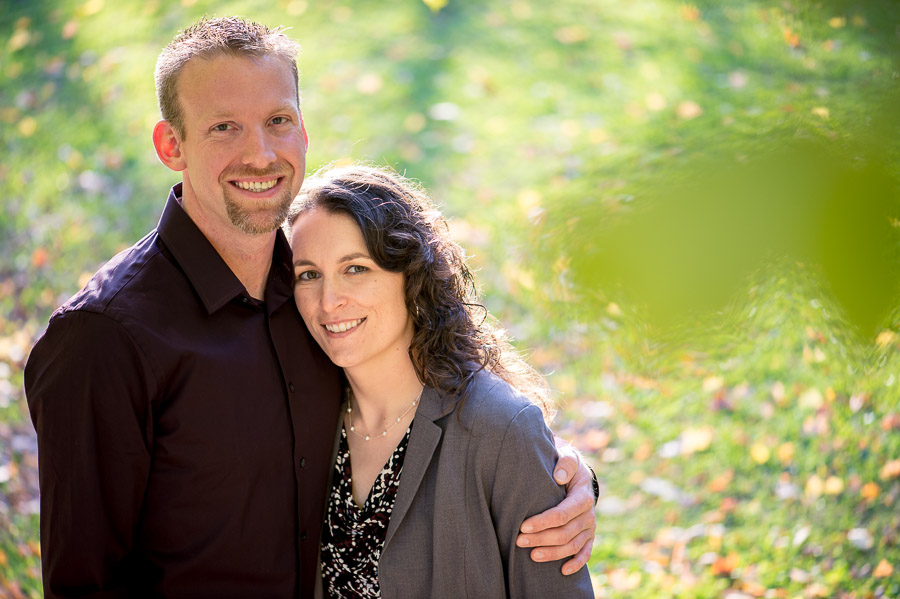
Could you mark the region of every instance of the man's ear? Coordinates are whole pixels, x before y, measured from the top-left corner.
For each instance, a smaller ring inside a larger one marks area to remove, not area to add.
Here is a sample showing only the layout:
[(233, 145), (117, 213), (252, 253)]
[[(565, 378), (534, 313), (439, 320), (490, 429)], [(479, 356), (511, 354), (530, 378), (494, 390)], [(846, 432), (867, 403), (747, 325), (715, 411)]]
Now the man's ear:
[(300, 114), (300, 123), (305, 142), (305, 150), (308, 150), (309, 144), (309, 137), (307, 131), (305, 127), (305, 122), (303, 118), (302, 111)]
[(161, 120), (155, 125), (152, 136), (154, 147), (158, 157), (163, 164), (174, 171), (183, 171), (187, 167), (181, 148), (181, 141), (179, 136), (170, 122), (166, 120)]

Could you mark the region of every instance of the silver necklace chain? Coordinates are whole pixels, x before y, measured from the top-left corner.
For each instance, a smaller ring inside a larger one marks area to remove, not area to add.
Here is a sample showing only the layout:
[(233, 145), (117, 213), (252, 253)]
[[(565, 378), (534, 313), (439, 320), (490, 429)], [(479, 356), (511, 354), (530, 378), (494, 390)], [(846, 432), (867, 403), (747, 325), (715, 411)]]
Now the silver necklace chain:
[[(418, 405), (424, 388), (423, 388), (412, 402), (412, 404), (383, 431), (376, 437), (381, 438), (387, 436), (388, 432), (390, 431), (405, 418), (410, 411)], [(373, 437), (370, 435), (357, 432), (352, 420), (352, 393), (349, 394), (347, 412), (349, 424), (349, 431), (365, 441), (370, 441)]]

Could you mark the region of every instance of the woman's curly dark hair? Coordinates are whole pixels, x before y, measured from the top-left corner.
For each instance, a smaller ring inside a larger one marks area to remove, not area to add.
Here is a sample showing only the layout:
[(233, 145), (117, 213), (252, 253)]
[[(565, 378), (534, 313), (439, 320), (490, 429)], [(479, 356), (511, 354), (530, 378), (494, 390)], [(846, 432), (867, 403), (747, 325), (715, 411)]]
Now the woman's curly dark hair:
[(302, 212), (316, 207), (351, 217), (360, 228), (369, 254), (382, 269), (404, 275), (406, 306), (415, 326), (409, 354), (418, 376), (423, 384), (465, 401), (477, 372), (486, 369), (500, 377), (541, 407), (548, 419), (552, 413), (548, 387), (543, 378), (514, 351), (503, 331), (497, 328), (484, 306), (478, 303), (475, 280), (466, 263), (465, 251), (451, 237), (448, 224), (421, 186), (395, 172), (379, 167), (353, 165), (322, 170), (305, 181), (301, 191), (291, 206), (286, 227), (290, 226)]

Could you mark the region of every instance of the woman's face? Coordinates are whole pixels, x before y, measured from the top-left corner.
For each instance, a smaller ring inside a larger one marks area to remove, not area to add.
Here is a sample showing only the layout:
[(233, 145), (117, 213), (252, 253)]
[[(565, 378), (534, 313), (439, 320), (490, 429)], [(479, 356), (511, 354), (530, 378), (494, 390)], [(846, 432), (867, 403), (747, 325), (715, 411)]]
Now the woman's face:
[(295, 277), (294, 298), (307, 327), (320, 346), (335, 364), (348, 370), (363, 366), (390, 367), (398, 360), (409, 360), (408, 351), (413, 335), (413, 324), (404, 302), (404, 275), (386, 271), (379, 267), (369, 254), (360, 230), (350, 217), (340, 213), (331, 213), (318, 206), (298, 216), (292, 227), (291, 234)]

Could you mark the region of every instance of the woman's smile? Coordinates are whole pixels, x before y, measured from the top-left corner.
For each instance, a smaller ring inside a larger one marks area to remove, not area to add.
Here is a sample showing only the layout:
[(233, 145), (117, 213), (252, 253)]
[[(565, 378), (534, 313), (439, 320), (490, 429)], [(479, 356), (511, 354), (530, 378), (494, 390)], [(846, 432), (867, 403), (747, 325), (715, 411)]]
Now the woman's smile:
[(366, 320), (365, 318), (361, 318), (352, 320), (335, 323), (328, 323), (321, 325), (330, 333), (336, 335), (349, 332), (354, 330)]

